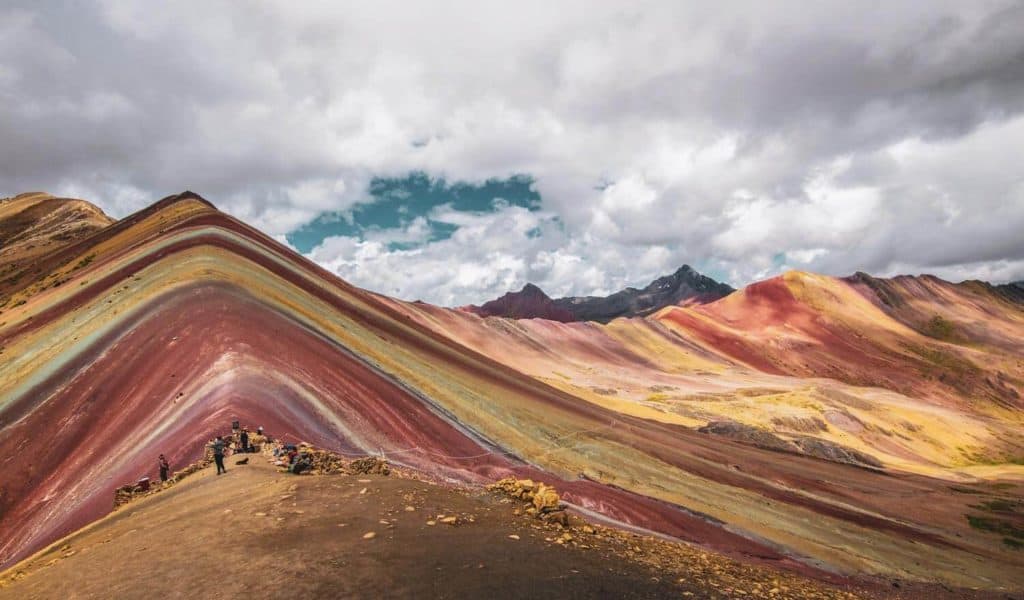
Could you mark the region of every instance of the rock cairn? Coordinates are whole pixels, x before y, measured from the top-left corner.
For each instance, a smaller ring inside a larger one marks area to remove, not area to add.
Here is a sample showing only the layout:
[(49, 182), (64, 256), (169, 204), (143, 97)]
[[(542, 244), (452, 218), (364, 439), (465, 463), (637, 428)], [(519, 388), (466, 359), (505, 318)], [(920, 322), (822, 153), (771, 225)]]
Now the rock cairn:
[(567, 529), (573, 524), (566, 510), (566, 505), (562, 503), (559, 495), (554, 487), (528, 479), (518, 479), (509, 477), (498, 481), (487, 488), (493, 491), (497, 491), (511, 498), (524, 501), (525, 505), (525, 512), (549, 523), (555, 523)]
[(349, 472), (353, 474), (369, 475), (374, 474), (388, 476), (391, 471), (389, 464), (386, 460), (376, 457), (369, 456), (364, 458), (356, 459), (348, 464)]

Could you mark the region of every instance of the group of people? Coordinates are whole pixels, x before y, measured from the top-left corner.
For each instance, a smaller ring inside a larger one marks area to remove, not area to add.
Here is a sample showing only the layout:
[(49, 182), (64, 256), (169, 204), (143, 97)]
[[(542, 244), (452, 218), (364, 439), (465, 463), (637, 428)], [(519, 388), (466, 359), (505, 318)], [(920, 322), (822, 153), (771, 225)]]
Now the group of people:
[(255, 434), (251, 435), (248, 429), (240, 426), (236, 420), (232, 424), (233, 432), (231, 438), (237, 438), (237, 444), (233, 439), (229, 441), (222, 436), (217, 436), (209, 446), (213, 453), (213, 457), (217, 468), (217, 476), (225, 472), (224, 459), (227, 452), (251, 453), (260, 451), (263, 444), (268, 442), (269, 438), (265, 434), (262, 426), (258, 427)]
[(294, 474), (299, 474), (312, 468), (313, 464), (312, 459), (308, 453), (301, 451), (295, 444), (285, 444), (282, 442), (277, 442), (273, 448), (274, 464), (277, 466), (287, 467), (288, 471)]
[[(226, 437), (219, 435), (207, 445), (212, 452), (218, 475), (227, 472), (224, 463), (225, 456), (234, 453), (246, 453), (259, 452), (263, 444), (269, 442), (270, 438), (265, 434), (262, 426), (258, 427), (254, 435), (247, 428), (239, 427), (238, 421), (233, 421), (232, 426), (232, 434)], [(161, 481), (166, 482), (169, 477), (170, 464), (164, 454), (160, 454), (158, 458), (158, 465)]]

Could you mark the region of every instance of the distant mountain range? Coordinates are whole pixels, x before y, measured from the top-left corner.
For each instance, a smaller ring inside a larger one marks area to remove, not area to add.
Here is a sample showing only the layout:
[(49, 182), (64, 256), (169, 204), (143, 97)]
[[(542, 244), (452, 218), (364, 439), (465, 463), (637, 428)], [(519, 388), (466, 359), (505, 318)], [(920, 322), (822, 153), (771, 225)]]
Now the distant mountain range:
[(1024, 281), (1018, 281), (1005, 284), (993, 286), (999, 291), (1005, 295), (1019, 302), (1024, 302)]
[(467, 311), (483, 316), (496, 316), (520, 319), (539, 318), (564, 322), (583, 321), (593, 321), (605, 323), (619, 317), (645, 316), (667, 306), (686, 304), (700, 304), (715, 301), (732, 293), (735, 289), (699, 273), (686, 264), (673, 273), (657, 279), (641, 290), (630, 287), (607, 296), (568, 297), (553, 299), (535, 285), (528, 283), (519, 292), (510, 292), (501, 297), (478, 306), (474, 305), (462, 307)]

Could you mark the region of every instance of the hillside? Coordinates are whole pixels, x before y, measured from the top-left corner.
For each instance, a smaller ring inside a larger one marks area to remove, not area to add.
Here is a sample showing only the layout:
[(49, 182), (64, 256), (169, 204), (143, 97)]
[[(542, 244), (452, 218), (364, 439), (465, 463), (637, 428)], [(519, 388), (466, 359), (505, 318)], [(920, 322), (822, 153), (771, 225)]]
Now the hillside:
[(399, 476), (363, 475), (296, 476), (278, 472), (258, 456), (245, 466), (230, 465), (227, 476), (217, 477), (207, 468), (168, 491), (133, 502), (87, 528), (55, 543), (0, 581), (0, 598), (114, 597), (147, 598), (155, 596), (336, 598), (341, 597), (464, 597), (521, 598), (526, 596), (646, 598), (693, 596), (703, 598), (729, 598), (731, 589), (774, 590), (776, 598), (836, 598), (874, 597), (873, 588), (854, 588), (837, 580), (827, 584), (761, 566), (748, 567), (684, 545), (598, 527), (575, 528), (571, 534), (521, 513), (520, 507), (491, 492), (453, 489)]
[(113, 220), (92, 204), (82, 200), (59, 198), (43, 193), (27, 193), (0, 200), (0, 307), (11, 292), (26, 287), (48, 273), (54, 267), (53, 258), (59, 256), (62, 250), (111, 224)]
[[(0, 565), (7, 567), (110, 512), (112, 489), (153, 470), (155, 453), (164, 452), (175, 465), (195, 461), (207, 440), (232, 420), (260, 424), (278, 435), (351, 455), (378, 454), (437, 483), (478, 487), (509, 475), (552, 482), (575, 511), (686, 542), (745, 563), (767, 562), (792, 572), (830, 572), (860, 583), (894, 579), (994, 591), (1024, 589), (1024, 556), (1017, 546), (1024, 532), (1024, 440), (1021, 436), (1024, 369), (1016, 343), (1023, 333), (1020, 306), (984, 289), (927, 286), (910, 301), (909, 288), (892, 290), (910, 309), (881, 302), (880, 287), (798, 272), (760, 282), (709, 304), (667, 307), (644, 318), (618, 319), (608, 323), (485, 319), (471, 313), (390, 299), (355, 288), (189, 192), (168, 198), (39, 259), (53, 268), (33, 284), (12, 292), (0, 318)], [(949, 328), (927, 329), (933, 311), (953, 326)]]

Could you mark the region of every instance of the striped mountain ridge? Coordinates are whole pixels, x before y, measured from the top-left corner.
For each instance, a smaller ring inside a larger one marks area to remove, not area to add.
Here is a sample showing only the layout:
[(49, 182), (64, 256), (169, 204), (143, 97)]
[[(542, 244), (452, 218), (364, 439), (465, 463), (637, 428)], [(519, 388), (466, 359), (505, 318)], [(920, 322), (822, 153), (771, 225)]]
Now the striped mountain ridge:
[(0, 565), (7, 566), (109, 512), (114, 488), (151, 471), (158, 452), (180, 465), (198, 458), (207, 440), (232, 420), (261, 425), (274, 435), (352, 455), (378, 454), (443, 483), (480, 485), (508, 475), (552, 482), (573, 507), (615, 523), (688, 541), (731, 557), (825, 577), (891, 577), (994, 590), (1024, 588), (1024, 558), (1003, 536), (971, 525), (982, 518), (1019, 527), (1019, 514), (988, 514), (985, 502), (1018, 502), (1024, 494), (1022, 419), (1024, 312), (1019, 302), (995, 287), (922, 278), (881, 280), (788, 273), (705, 304), (665, 307), (645, 317), (599, 323), (501, 319), (384, 297), (353, 286), (188, 191), (162, 200), (137, 214), (52, 243), (25, 277), (0, 289), (0, 551)]

